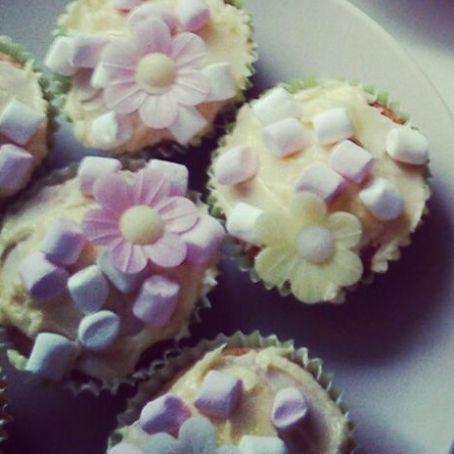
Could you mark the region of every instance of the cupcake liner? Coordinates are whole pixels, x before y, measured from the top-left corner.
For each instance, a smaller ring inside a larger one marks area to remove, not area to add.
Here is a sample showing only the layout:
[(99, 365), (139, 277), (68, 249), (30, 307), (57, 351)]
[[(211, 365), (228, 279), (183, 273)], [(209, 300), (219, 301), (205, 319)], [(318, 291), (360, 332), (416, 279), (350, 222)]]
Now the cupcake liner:
[[(426, 165), (424, 175), (426, 183), (426, 203), (421, 217), (417, 225), (407, 236), (402, 238), (389, 255), (380, 262), (380, 269), (373, 270), (368, 262), (360, 282), (351, 286), (342, 288), (336, 298), (324, 303), (344, 303), (347, 294), (356, 290), (362, 284), (369, 285), (374, 282), (375, 274), (383, 274), (387, 272), (390, 262), (397, 262), (401, 257), (401, 249), (411, 244), (411, 235), (423, 224), (430, 211), (427, 203), (432, 193), (429, 183), (431, 176), (430, 169)], [(277, 286), (264, 282), (257, 274), (254, 267), (254, 255), (250, 253), (255, 249), (233, 237), (228, 236), (225, 242), (224, 252), (230, 258), (235, 260), (240, 270), (249, 274), (249, 277), (253, 283), (261, 282), (267, 290), (276, 290), (280, 296), (285, 297), (292, 294), (290, 285), (287, 281), (282, 286)], [(370, 95), (376, 104), (388, 110), (398, 116), (398, 122), (416, 129), (411, 123), (409, 114), (400, 111), (399, 103), (391, 99), (389, 92), (378, 90), (373, 84), (365, 85), (357, 81), (350, 81), (343, 79), (337, 79), (349, 83), (354, 86), (360, 86)], [(212, 155), (211, 162), (208, 172), (208, 195), (206, 199), (211, 215), (216, 218), (225, 225), (225, 216), (216, 196), (216, 191), (212, 182), (214, 178), (214, 163), (219, 154), (218, 149)], [(318, 87), (321, 81), (315, 78), (304, 78), (306, 79), (292, 81), (286, 84), (282, 84), (290, 93), (294, 94), (302, 90)], [(221, 137), (218, 143), (219, 148), (225, 145), (225, 137)], [(232, 122), (226, 130), (233, 130), (235, 122)]]
[(6, 425), (12, 421), (12, 417), (9, 414), (7, 410), (7, 402), (5, 397), (6, 383), (6, 378), (0, 365), (0, 452), (2, 452), (1, 445), (8, 437), (6, 429)]
[[(120, 386), (125, 385), (133, 386), (139, 381), (144, 379), (143, 359), (150, 350), (156, 351), (155, 357), (171, 345), (176, 346), (180, 340), (190, 336), (190, 330), (193, 325), (201, 323), (203, 310), (211, 308), (211, 304), (208, 294), (217, 284), (217, 276), (219, 272), (216, 268), (212, 268), (207, 273), (203, 282), (202, 294), (196, 302), (190, 319), (172, 339), (165, 339), (154, 344), (143, 351), (134, 371), (127, 376), (107, 381), (97, 379), (76, 371), (63, 378), (59, 383), (64, 389), (68, 389), (74, 396), (86, 391), (97, 397), (105, 390), (114, 395), (118, 392)], [(55, 170), (40, 180), (35, 181), (34, 185), (22, 193), (8, 208), (0, 222), (0, 233), (7, 215), (16, 213), (28, 199), (45, 187), (61, 184), (77, 175), (79, 163), (75, 162), (64, 168)], [(19, 351), (13, 342), (6, 326), (0, 326), (0, 354), (4, 354), (12, 366), (26, 374), (29, 382), (49, 383), (47, 381), (25, 370), (27, 357)], [(134, 171), (143, 167), (146, 161), (142, 159), (125, 159), (120, 159), (124, 169)], [(201, 195), (196, 192), (189, 192), (188, 195), (194, 203), (201, 203)], [(35, 339), (30, 339), (32, 343)]]
[(342, 393), (333, 386), (333, 374), (323, 370), (322, 360), (311, 357), (307, 348), (295, 349), (293, 340), (282, 341), (275, 335), (263, 337), (258, 330), (248, 334), (238, 331), (230, 336), (221, 333), (213, 340), (204, 339), (194, 347), (187, 347), (181, 350), (167, 350), (162, 359), (152, 363), (144, 373), (146, 380), (139, 384), (136, 395), (127, 400), (126, 409), (117, 418), (118, 424), (117, 429), (110, 435), (108, 446), (112, 447), (122, 439), (124, 427), (130, 425), (139, 418), (140, 413), (145, 404), (149, 401), (151, 396), (158, 394), (167, 383), (194, 363), (203, 357), (206, 353), (224, 345), (229, 348), (261, 349), (268, 347), (278, 347), (290, 349), (287, 358), (307, 370), (327, 393), (330, 398), (347, 418), (349, 433), (338, 453), (343, 454), (352, 453), (357, 445), (353, 438), (354, 424), (349, 418), (349, 412), (342, 401)]

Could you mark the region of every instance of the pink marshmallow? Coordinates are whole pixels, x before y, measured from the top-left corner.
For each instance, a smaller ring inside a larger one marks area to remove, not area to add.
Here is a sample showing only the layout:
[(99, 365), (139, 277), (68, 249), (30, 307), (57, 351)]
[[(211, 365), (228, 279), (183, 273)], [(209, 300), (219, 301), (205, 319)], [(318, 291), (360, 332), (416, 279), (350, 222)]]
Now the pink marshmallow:
[(178, 116), (176, 122), (171, 126), (168, 129), (174, 137), (176, 141), (182, 145), (186, 145), (209, 124), (206, 119), (196, 108), (192, 107), (180, 106)]
[(308, 406), (304, 397), (298, 389), (294, 387), (290, 387), (279, 390), (274, 399), (271, 418), (274, 426), (279, 430), (288, 430), (293, 428), (306, 417), (308, 410)]
[(164, 277), (155, 275), (145, 281), (133, 305), (133, 314), (148, 325), (154, 327), (159, 328), (165, 326), (170, 320), (175, 311), (177, 304), (180, 290), (180, 286), (177, 282)]
[(142, 4), (143, 0), (112, 0), (112, 6), (117, 9), (125, 11), (128, 11)]
[(78, 178), (81, 192), (87, 195), (92, 195), (93, 191), (93, 186), (96, 180), (110, 173), (115, 173), (121, 169), (121, 163), (116, 159), (90, 156), (84, 158), (81, 162), (78, 171)]
[(7, 104), (0, 115), (0, 133), (12, 141), (19, 145), (25, 145), (34, 135), (38, 130), (45, 118), (45, 115), (36, 111), (22, 102), (14, 98), (12, 98)]
[(184, 233), (181, 237), (186, 243), (188, 249), (187, 256), (188, 261), (192, 263), (199, 264), (207, 263), (219, 249), (225, 234), (224, 229), (220, 223), (210, 216), (206, 215), (200, 217), (196, 225), (190, 230)]
[(176, 395), (168, 393), (150, 402), (142, 409), (139, 420), (140, 427), (149, 434), (152, 434), (162, 432), (172, 433), (177, 431), (186, 419), (190, 416), (190, 412), (186, 407), (181, 398)]
[(188, 168), (184, 165), (162, 160), (158, 159), (151, 159), (147, 165), (148, 168), (158, 171), (162, 175), (168, 179), (171, 183), (171, 195), (176, 196), (186, 196), (188, 189), (188, 185), (189, 173)]
[(134, 29), (142, 22), (154, 18), (165, 22), (172, 32), (175, 32), (178, 24), (178, 21), (175, 15), (161, 6), (155, 5), (149, 2), (147, 2), (142, 5), (136, 8), (129, 14), (127, 22), (130, 29)]
[(58, 265), (64, 266), (74, 264), (78, 259), (86, 243), (86, 239), (78, 226), (75, 222), (65, 219), (56, 219), (49, 225), (47, 233), (42, 241), (40, 249), (45, 255), (48, 260)]
[(10, 193), (15, 192), (20, 189), (23, 185), (27, 176), (30, 174), (33, 164), (33, 159), (32, 155), (22, 148), (16, 146), (11, 144), (5, 144), (0, 147), (0, 192), (3, 191)]
[(300, 121), (294, 118), (287, 118), (271, 124), (265, 127), (262, 131), (262, 137), (265, 144), (272, 153), (278, 157), (285, 157), (303, 149), (306, 143), (305, 138), (305, 134), (303, 126)]
[(205, 26), (210, 21), (210, 11), (205, 0), (179, 0), (176, 11), (177, 16), (181, 25), (184, 30), (192, 32), (196, 31)]
[(20, 265), (19, 273), (25, 287), (35, 299), (47, 299), (56, 297), (66, 289), (66, 284), (69, 276), (66, 270), (55, 265), (46, 259), (43, 253), (38, 252), (30, 255), (25, 258)]
[(235, 81), (230, 63), (216, 63), (204, 67), (201, 72), (208, 79), (210, 86), (210, 92), (206, 101), (209, 102), (222, 101), (235, 97), (237, 90)]
[(108, 39), (99, 36), (86, 34), (79, 34), (74, 39), (72, 56), (70, 60), (70, 64), (75, 67), (86, 68), (94, 68), (97, 64), (102, 50)]
[(240, 379), (220, 371), (210, 370), (206, 375), (203, 381), (198, 395), (194, 401), (194, 404), (200, 412), (209, 416), (226, 419), (231, 415), (237, 406), (241, 397), (242, 391), (242, 383)]
[(374, 159), (370, 152), (350, 141), (347, 140), (340, 143), (334, 147), (329, 160), (329, 166), (334, 170), (345, 178), (359, 184), (363, 181), (370, 171), (374, 163)]
[(76, 69), (71, 62), (74, 50), (74, 39), (66, 36), (59, 36), (52, 43), (45, 57), (44, 63), (51, 71), (64, 76), (72, 76), (76, 71)]
[(218, 157), (214, 166), (214, 175), (220, 184), (229, 185), (234, 185), (242, 183), (254, 177), (257, 172), (259, 163), (257, 156), (249, 146), (244, 145), (240, 145), (230, 149), (223, 153)]
[(344, 187), (344, 181), (343, 177), (325, 165), (319, 164), (314, 164), (308, 167), (307, 167), (299, 181), (297, 183), (295, 189), (297, 191), (309, 191), (314, 193), (323, 198), (327, 202), (331, 201), (341, 192)]

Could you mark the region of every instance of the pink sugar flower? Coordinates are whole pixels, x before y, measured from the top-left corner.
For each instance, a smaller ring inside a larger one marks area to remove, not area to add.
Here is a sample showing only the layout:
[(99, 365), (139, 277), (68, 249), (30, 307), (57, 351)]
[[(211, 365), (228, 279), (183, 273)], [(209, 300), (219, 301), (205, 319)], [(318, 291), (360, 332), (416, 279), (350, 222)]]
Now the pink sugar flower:
[(106, 46), (101, 56), (101, 64), (106, 73), (107, 79), (104, 90), (104, 101), (107, 107), (120, 114), (129, 114), (138, 110), (142, 121), (151, 128), (160, 129), (168, 128), (177, 121), (180, 106), (191, 107), (206, 101), (210, 88), (207, 78), (197, 69), (207, 53), (204, 41), (197, 35), (189, 32), (179, 33), (173, 36), (168, 25), (156, 17), (149, 17), (148, 19), (134, 22), (131, 26), (134, 37), (132, 41), (122, 40), (114, 40)]
[(109, 252), (113, 265), (123, 273), (138, 273), (146, 267), (148, 261), (162, 267), (169, 268), (178, 266), (186, 259), (187, 247), (180, 235), (194, 227), (199, 218), (197, 208), (189, 199), (172, 195), (170, 182), (153, 169), (142, 169), (129, 182), (124, 175), (112, 173), (97, 180), (94, 186), (93, 195), (100, 207), (88, 211), (83, 219), (82, 228), (87, 238), (95, 244), (105, 246)]

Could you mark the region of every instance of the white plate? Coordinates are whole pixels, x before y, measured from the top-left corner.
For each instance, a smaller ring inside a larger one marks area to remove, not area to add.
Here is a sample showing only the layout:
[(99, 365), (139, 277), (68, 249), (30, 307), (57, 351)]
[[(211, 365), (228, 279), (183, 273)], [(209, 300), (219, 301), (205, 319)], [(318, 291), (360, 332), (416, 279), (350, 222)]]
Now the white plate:
[[(298, 345), (307, 345), (312, 353), (323, 358), (329, 369), (336, 372), (336, 384), (345, 390), (345, 400), (357, 425), (357, 438), (364, 453), (446, 454), (452, 441), (454, 416), (454, 292), (452, 243), (453, 239), (454, 161), (451, 157), (454, 144), (454, 122), (438, 95), (426, 78), (392, 38), (374, 22), (347, 2), (338, 0), (248, 0), (247, 5), (254, 13), (260, 56), (257, 72), (257, 90), (278, 82), (310, 76), (343, 77), (371, 83), (391, 93), (428, 137), (431, 143), (434, 196), (431, 205), (431, 215), (400, 262), (371, 286), (361, 288), (351, 295), (345, 306), (304, 307), (290, 298), (282, 299), (258, 285), (254, 285), (230, 263), (225, 263), (220, 285), (213, 295), (214, 308), (204, 315), (204, 327), (197, 329), (197, 337), (214, 335), (219, 331), (249, 330), (259, 328), (265, 333), (276, 333), (283, 338), (294, 338)], [(121, 408), (121, 400), (104, 397), (99, 400), (88, 398), (74, 400), (58, 390), (42, 390), (35, 386), (24, 386), (16, 372), (9, 375), (16, 381), (11, 384), (12, 409), (16, 416), (8, 451), (12, 454), (44, 453), (87, 454), (102, 453), (105, 437), (114, 423), (114, 411)], [(0, 0), (0, 30), (26, 45), (42, 58), (51, 39), (48, 32), (66, 1)], [(79, 149), (65, 129), (59, 136), (57, 148), (67, 154)]]

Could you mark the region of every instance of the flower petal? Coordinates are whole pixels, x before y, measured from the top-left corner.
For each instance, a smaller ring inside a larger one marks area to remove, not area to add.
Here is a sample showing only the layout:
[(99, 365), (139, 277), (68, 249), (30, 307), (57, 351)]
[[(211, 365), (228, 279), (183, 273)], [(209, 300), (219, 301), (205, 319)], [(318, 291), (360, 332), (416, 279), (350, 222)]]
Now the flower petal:
[(169, 196), (171, 188), (171, 184), (169, 180), (165, 178), (157, 171), (150, 169), (142, 169), (135, 177), (133, 188), (133, 197), (135, 204), (145, 205), (147, 206), (154, 207)]
[(345, 248), (350, 248), (355, 246), (360, 242), (362, 234), (362, 227), (360, 222), (357, 217), (349, 213), (343, 212), (336, 212), (328, 217), (327, 226), (333, 234), (337, 242), (337, 244)]
[(189, 106), (194, 106), (204, 102), (207, 98), (210, 90), (210, 86), (208, 81), (202, 73), (192, 70), (180, 71), (171, 93), (178, 99), (178, 103)]
[(335, 297), (336, 289), (331, 283), (327, 274), (322, 267), (310, 264), (307, 262), (303, 261), (294, 269), (290, 280), (292, 292), (301, 301), (307, 303), (316, 303), (328, 300)]
[(101, 62), (105, 65), (106, 69), (110, 68), (125, 69), (135, 69), (138, 59), (137, 50), (133, 43), (125, 40), (115, 40), (106, 45), (103, 50), (100, 59)]
[(202, 454), (212, 454), (216, 452), (215, 430), (210, 421), (202, 417), (191, 417), (184, 422), (179, 431), (179, 439), (187, 452)]
[(140, 108), (139, 112), (142, 120), (145, 124), (151, 128), (158, 129), (163, 129), (168, 127), (175, 123), (178, 115), (178, 106), (176, 101), (173, 96), (167, 94), (161, 95), (149, 96)]
[(85, 215), (81, 225), (85, 236), (91, 241), (99, 245), (109, 245), (118, 240), (121, 236), (118, 226), (118, 216), (112, 216), (112, 213), (101, 208), (97, 208), (88, 211)]
[(176, 62), (178, 68), (197, 67), (206, 56), (206, 46), (202, 38), (195, 34), (186, 32), (185, 33), (181, 33), (174, 37), (172, 43), (171, 56)]
[(184, 454), (183, 447), (181, 443), (170, 435), (166, 433), (159, 433), (148, 437), (147, 442), (143, 449), (144, 454)]
[(290, 212), (297, 222), (299, 226), (302, 226), (310, 224), (317, 224), (323, 222), (327, 214), (327, 208), (323, 199), (315, 194), (308, 192), (297, 192), (292, 198)]
[(152, 262), (159, 266), (166, 268), (172, 268), (180, 265), (185, 259), (187, 252), (187, 247), (180, 237), (175, 234), (166, 232), (155, 243), (143, 247), (145, 253)]
[(199, 213), (196, 206), (188, 199), (181, 197), (172, 197), (163, 201), (156, 207), (161, 217), (165, 224), (165, 230), (174, 233), (182, 233), (194, 227), (199, 217)]
[(147, 100), (147, 94), (137, 85), (135, 81), (112, 83), (108, 85), (104, 91), (103, 98), (105, 103), (108, 108), (113, 110), (117, 113), (122, 114), (128, 114), (137, 111), (141, 105)]
[(132, 189), (128, 182), (120, 175), (112, 173), (99, 178), (94, 184), (93, 193), (96, 200), (102, 207), (111, 212), (119, 215), (133, 204)]
[(284, 213), (272, 212), (264, 212), (258, 219), (255, 228), (259, 243), (269, 246), (269, 245), (280, 247), (286, 244), (290, 245), (293, 237), (294, 237), (296, 232), (292, 235), (291, 228), (291, 220), (284, 218)]
[(149, 18), (139, 22), (135, 25), (133, 31), (136, 36), (139, 55), (142, 56), (152, 53), (159, 53), (170, 54), (172, 42), (170, 30), (166, 23), (154, 17)]
[(363, 265), (361, 259), (354, 253), (349, 250), (341, 248), (337, 250), (332, 262), (326, 266), (326, 273), (330, 281), (340, 286), (349, 286), (358, 282), (361, 278), (363, 271)]
[(255, 258), (255, 269), (260, 278), (266, 283), (275, 286), (281, 286), (289, 279), (292, 273), (292, 269), (297, 265), (297, 255), (291, 248), (281, 247), (270, 247), (262, 250)]
[(142, 246), (133, 244), (125, 240), (117, 243), (110, 251), (111, 259), (114, 266), (121, 272), (131, 274), (140, 272), (146, 267), (147, 259)]

